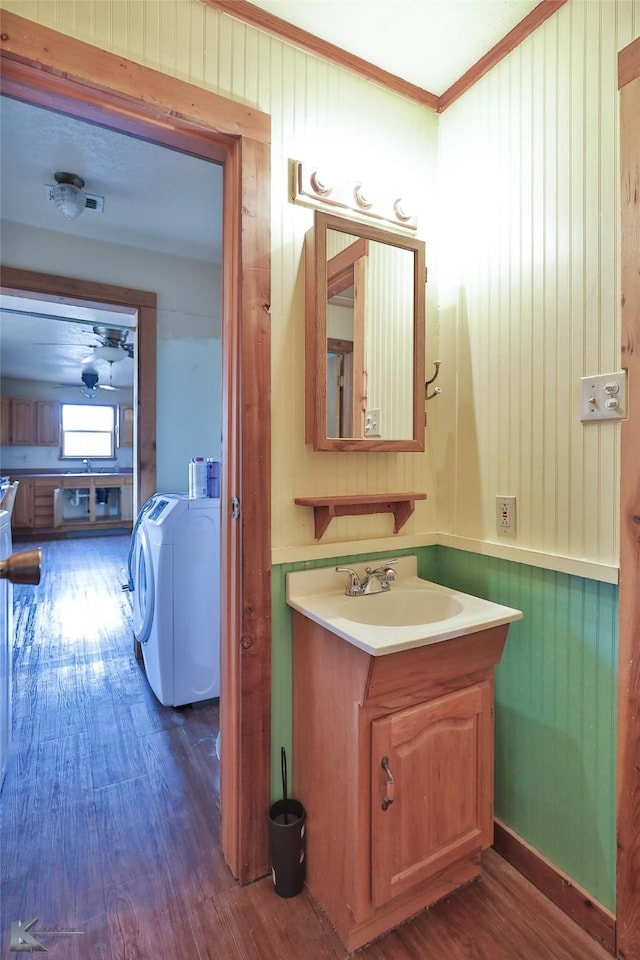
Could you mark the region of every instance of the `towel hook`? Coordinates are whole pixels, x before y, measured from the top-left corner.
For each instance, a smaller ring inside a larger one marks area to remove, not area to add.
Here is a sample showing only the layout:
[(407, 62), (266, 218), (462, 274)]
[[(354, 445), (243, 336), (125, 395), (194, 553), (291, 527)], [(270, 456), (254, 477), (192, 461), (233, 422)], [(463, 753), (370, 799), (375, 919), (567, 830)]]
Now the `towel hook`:
[(425, 382), (425, 386), (426, 400), (429, 400), (438, 395), (442, 392), (440, 387), (435, 387), (433, 391), (430, 395), (427, 391), (429, 385), (435, 382), (439, 374), (441, 363), (440, 361), (434, 361), (435, 372), (431, 379), (430, 379)]

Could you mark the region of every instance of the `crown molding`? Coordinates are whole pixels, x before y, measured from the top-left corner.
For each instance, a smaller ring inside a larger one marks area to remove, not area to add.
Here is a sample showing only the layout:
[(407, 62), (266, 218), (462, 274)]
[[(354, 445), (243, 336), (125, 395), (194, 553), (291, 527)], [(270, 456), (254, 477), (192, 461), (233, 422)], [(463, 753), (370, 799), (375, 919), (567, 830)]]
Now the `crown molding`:
[(535, 8), (484, 56), (440, 96), (436, 95), (290, 23), (266, 11), (247, 0), (200, 0), (203, 4), (250, 25), (343, 68), (441, 113), (514, 49), (539, 26), (565, 4), (568, 0), (542, 0)]

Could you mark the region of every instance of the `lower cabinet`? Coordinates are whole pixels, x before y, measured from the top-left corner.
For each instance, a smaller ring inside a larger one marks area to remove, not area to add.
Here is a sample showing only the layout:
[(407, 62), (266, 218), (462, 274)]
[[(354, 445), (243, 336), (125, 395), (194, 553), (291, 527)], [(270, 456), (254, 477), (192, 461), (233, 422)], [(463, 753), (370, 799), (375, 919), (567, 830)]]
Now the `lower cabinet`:
[(372, 836), (372, 903), (379, 907), (408, 892), (463, 858), (473, 857), (492, 842), (491, 784), (488, 778), (492, 770), (491, 686), (485, 681), (406, 710), (402, 710), (373, 721), (371, 728)]
[(293, 794), (306, 806), (307, 887), (329, 917), (347, 949), (353, 951), (479, 875), (482, 851), (493, 842), (493, 672), (502, 654), (508, 627), (501, 626), (467, 636), (375, 658), (293, 611)]
[(33, 480), (26, 478), (22, 478), (19, 482), (15, 497), (11, 519), (13, 529), (31, 527), (33, 520)]
[(131, 522), (133, 518), (133, 486), (131, 477), (107, 474), (103, 476), (90, 476), (85, 479), (78, 476), (53, 475), (45, 477), (20, 478), (12, 516), (12, 527), (15, 532), (62, 532), (73, 529), (94, 529), (100, 526), (108, 527)]

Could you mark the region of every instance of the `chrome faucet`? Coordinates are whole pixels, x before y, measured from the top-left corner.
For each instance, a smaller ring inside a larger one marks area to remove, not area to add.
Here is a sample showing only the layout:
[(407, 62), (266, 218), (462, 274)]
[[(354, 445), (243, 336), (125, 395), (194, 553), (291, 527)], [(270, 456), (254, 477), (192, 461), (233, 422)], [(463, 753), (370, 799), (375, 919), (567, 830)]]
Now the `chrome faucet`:
[(396, 575), (391, 565), (397, 563), (396, 559), (385, 560), (378, 568), (365, 567), (365, 576), (361, 579), (353, 569), (348, 567), (336, 567), (336, 572), (345, 572), (349, 575), (344, 593), (348, 596), (358, 596), (369, 595), (390, 590), (390, 584), (395, 580)]
[(91, 463), (90, 459), (86, 458), (82, 458), (82, 462), (85, 467), (85, 472), (90, 473), (92, 472)]

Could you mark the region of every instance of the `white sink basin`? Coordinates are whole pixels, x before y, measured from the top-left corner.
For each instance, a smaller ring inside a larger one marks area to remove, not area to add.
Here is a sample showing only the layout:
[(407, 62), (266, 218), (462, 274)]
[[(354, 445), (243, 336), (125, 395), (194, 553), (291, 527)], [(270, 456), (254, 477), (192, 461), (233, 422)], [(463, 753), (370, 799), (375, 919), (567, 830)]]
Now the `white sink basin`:
[(431, 624), (452, 618), (459, 614), (463, 607), (462, 601), (451, 594), (421, 586), (407, 587), (398, 586), (397, 589), (393, 587), (387, 592), (358, 597), (344, 597), (344, 602), (336, 604), (336, 613), (345, 619), (362, 624), (385, 626), (416, 626), (422, 624)]
[[(291, 607), (325, 628), (374, 656), (389, 654), (474, 633), (522, 619), (521, 611), (417, 578), (417, 557), (400, 557), (394, 567), (397, 578), (388, 591), (355, 597), (345, 595), (346, 573), (337, 573), (334, 566), (287, 573), (287, 602)], [(375, 560), (353, 566), (359, 576), (364, 575), (364, 566), (378, 566), (380, 561)]]

